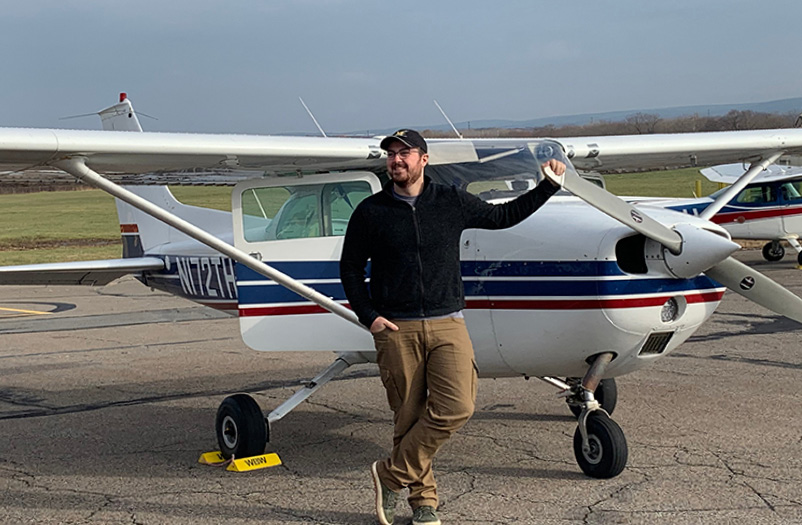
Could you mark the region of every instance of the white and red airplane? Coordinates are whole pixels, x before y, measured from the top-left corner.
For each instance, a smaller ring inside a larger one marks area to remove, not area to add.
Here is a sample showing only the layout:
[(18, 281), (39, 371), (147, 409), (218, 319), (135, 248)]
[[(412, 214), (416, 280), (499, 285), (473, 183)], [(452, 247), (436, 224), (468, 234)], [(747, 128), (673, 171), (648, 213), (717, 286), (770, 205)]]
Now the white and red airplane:
[[(616, 403), (615, 377), (637, 370), (672, 352), (713, 313), (727, 288), (787, 317), (802, 323), (802, 300), (778, 284), (729, 257), (738, 247), (725, 229), (710, 219), (733, 198), (726, 192), (696, 216), (648, 204), (633, 206), (577, 176), (573, 166), (584, 169), (644, 168), (689, 163), (749, 162), (751, 166), (729, 191), (736, 193), (782, 154), (802, 152), (802, 129), (575, 138), (568, 139), (432, 140), (426, 173), (437, 181), (462, 187), (494, 202), (509, 198), (543, 178), (539, 166), (548, 158), (562, 159), (570, 168), (557, 182), (576, 196), (555, 196), (536, 214), (515, 227), (500, 231), (468, 230), (461, 239), (462, 268), (467, 304), (465, 315), (474, 345), (481, 377), (538, 377), (556, 386), (580, 419), (572, 442), (579, 467), (591, 477), (605, 478), (619, 475), (627, 461), (627, 443), (621, 428), (609, 417)], [(123, 244), (123, 259), (0, 268), (0, 283), (105, 283), (125, 273), (135, 273), (143, 283), (239, 316), (244, 343), (259, 351), (334, 351), (335, 362), (265, 417), (252, 397), (239, 394), (224, 399), (217, 413), (216, 432), (223, 455), (245, 457), (263, 452), (272, 425), (350, 365), (375, 360), (372, 339), (348, 308), (339, 279), (338, 260), (347, 223), (353, 208), (387, 180), (380, 138), (326, 138), (0, 128), (0, 170), (55, 167), (117, 197)], [(232, 213), (183, 205), (164, 186), (119, 186), (107, 177), (120, 172), (139, 182), (239, 180), (232, 190)], [(130, 119), (127, 106), (110, 118)]]
[[(711, 220), (725, 228), (733, 238), (749, 240), (769, 240), (762, 248), (763, 257), (770, 262), (780, 261), (786, 252), (780, 241), (788, 242), (797, 252), (797, 262), (802, 266), (802, 246), (798, 240), (802, 230), (802, 168), (772, 164), (760, 173), (753, 181), (738, 192)], [(702, 212), (728, 189), (724, 188), (707, 197), (692, 199), (649, 199), (627, 198), (630, 203), (645, 202), (696, 215)], [(725, 164), (702, 169), (701, 173), (714, 182), (730, 184), (736, 183), (745, 169), (742, 164)]]

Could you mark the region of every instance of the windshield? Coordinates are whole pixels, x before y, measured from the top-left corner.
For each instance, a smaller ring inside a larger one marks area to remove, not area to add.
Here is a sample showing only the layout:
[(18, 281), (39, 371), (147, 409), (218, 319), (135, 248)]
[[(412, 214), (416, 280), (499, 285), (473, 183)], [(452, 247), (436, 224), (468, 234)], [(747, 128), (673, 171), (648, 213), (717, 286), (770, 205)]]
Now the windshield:
[(512, 143), (508, 146), (501, 145), (487, 146), (478, 142), (474, 143), (479, 161), (462, 163), (431, 165), (426, 167), (425, 173), (438, 183), (458, 187), (478, 196), (484, 200), (512, 197), (516, 196), (534, 187), (542, 178), (539, 168), (539, 164), (526, 144), (521, 142)]

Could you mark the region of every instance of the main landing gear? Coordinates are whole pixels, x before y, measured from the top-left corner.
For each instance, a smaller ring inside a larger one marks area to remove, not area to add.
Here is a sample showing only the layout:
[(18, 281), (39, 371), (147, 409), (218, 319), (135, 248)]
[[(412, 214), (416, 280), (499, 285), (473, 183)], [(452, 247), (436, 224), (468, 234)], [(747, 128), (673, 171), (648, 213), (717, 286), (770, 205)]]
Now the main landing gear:
[[(786, 250), (780, 242), (780, 240), (772, 240), (772, 241), (764, 245), (762, 249), (762, 254), (765, 260), (772, 262), (776, 262), (782, 259), (785, 255)], [(789, 237), (784, 238), (797, 253), (797, 261), (800, 266), (802, 266), (802, 247), (796, 237)]]
[(369, 362), (361, 353), (346, 353), (340, 355), (331, 365), (317, 376), (308, 382), (286, 401), (265, 417), (256, 401), (249, 395), (240, 393), (227, 397), (219, 406), (215, 424), (217, 439), (221, 454), (227, 459), (233, 458), (244, 458), (263, 454), (268, 441), (270, 424), (280, 419), (324, 385), (352, 365)]
[(578, 426), (574, 434), (573, 443), (576, 461), (583, 472), (590, 477), (604, 479), (615, 477), (625, 469), (628, 456), (628, 448), (625, 436), (619, 425), (609, 418), (617, 402), (617, 388), (613, 379), (602, 380), (601, 376), (613, 357), (613, 353), (604, 353), (595, 357), (588, 372), (581, 380), (570, 378), (565, 382), (548, 377), (543, 380), (562, 389), (569, 407), (578, 418)]
[(763, 246), (762, 250), (762, 254), (765, 260), (771, 262), (775, 262), (780, 260), (784, 257), (785, 253), (785, 249), (778, 240), (774, 240)]

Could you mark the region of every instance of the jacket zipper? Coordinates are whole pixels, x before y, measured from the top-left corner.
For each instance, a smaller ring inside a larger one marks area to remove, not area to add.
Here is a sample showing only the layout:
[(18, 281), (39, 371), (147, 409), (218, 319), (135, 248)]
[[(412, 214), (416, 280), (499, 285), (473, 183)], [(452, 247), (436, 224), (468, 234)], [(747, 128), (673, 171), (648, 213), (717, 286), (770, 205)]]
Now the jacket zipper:
[(415, 227), (416, 239), (416, 254), (419, 272), (420, 306), (420, 315), (422, 318), (425, 314), (425, 291), (423, 279), (423, 266), (421, 254), (421, 237), (418, 219), (417, 218), (417, 211), (416, 206), (412, 206), (413, 223)]

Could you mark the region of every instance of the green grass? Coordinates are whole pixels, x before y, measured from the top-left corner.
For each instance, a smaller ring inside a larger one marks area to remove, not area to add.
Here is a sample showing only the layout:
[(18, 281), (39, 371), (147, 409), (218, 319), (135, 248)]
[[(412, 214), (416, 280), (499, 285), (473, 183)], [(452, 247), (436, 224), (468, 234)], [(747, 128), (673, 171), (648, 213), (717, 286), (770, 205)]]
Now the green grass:
[[(0, 265), (11, 265), (116, 258), (121, 257), (120, 231), (114, 198), (100, 190), (84, 190), (0, 195)], [(171, 189), (179, 200), (188, 204), (231, 211), (230, 187), (178, 187)]]
[[(121, 256), (120, 234), (114, 199), (100, 190), (71, 191), (0, 195), (0, 265), (29, 264), (51, 262), (117, 258)], [(618, 195), (681, 197), (693, 197), (695, 180), (703, 180), (703, 195), (711, 193), (719, 187), (703, 178), (696, 168), (635, 174), (605, 176), (608, 189)], [(231, 187), (198, 187), (185, 186), (171, 188), (176, 198), (187, 204), (231, 211), (230, 195)]]
[(179, 201), (190, 205), (211, 208), (226, 211), (231, 211), (231, 192), (233, 188), (229, 186), (213, 186), (205, 187), (177, 186), (175, 187), (170, 187), (171, 192)]
[(617, 195), (663, 197), (694, 197), (695, 183), (698, 179), (702, 181), (702, 195), (708, 195), (719, 189), (718, 184), (709, 181), (700, 173), (698, 168), (687, 168), (678, 170), (669, 170), (634, 174), (608, 175), (604, 177), (608, 191)]

